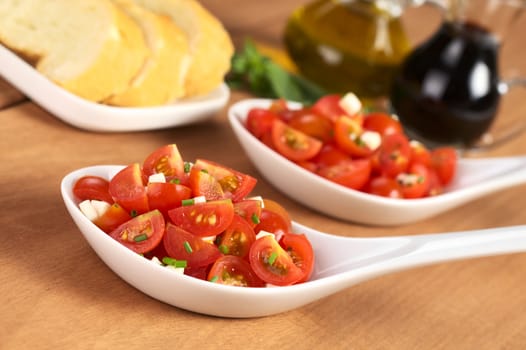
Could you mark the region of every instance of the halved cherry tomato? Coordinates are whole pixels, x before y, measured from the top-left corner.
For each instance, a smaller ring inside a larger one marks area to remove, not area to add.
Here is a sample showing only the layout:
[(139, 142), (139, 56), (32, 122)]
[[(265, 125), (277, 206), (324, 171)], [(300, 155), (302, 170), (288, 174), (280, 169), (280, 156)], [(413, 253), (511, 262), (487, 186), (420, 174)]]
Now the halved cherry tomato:
[(128, 248), (139, 254), (143, 254), (152, 250), (162, 241), (165, 231), (165, 221), (163, 216), (159, 210), (154, 210), (138, 216), (126, 222), (118, 227), (109, 234), (110, 236)]
[(166, 231), (163, 240), (164, 247), (169, 256), (178, 260), (185, 260), (189, 269), (195, 269), (201, 267), (205, 267), (211, 264), (221, 256), (219, 249), (212, 243), (206, 241), (182, 228), (170, 223), (166, 224)]
[(388, 134), (383, 136), (382, 144), (379, 150), (378, 157), (379, 165), (383, 174), (394, 178), (399, 174), (406, 171), (409, 165), (411, 150), (409, 145), (409, 141), (405, 135), (397, 133), (395, 134)]
[(159, 148), (150, 154), (143, 162), (143, 170), (145, 175), (148, 176), (158, 173), (162, 173), (169, 179), (177, 178), (181, 180), (185, 177), (184, 164), (182, 157), (176, 145), (174, 144), (169, 144)]
[(343, 161), (347, 161), (351, 159), (349, 155), (333, 144), (329, 143), (324, 145), (320, 151), (312, 160), (312, 161), (320, 166), (332, 166), (338, 164)]
[(270, 133), (274, 120), (279, 119), (279, 116), (267, 109), (261, 108), (252, 108), (248, 113), (246, 121), (246, 126), (248, 130), (256, 137), (260, 139), (265, 134)]
[(398, 175), (397, 179), (400, 185), (401, 190), (404, 198), (419, 198), (424, 196), (428, 192), (429, 186), (429, 172), (427, 167), (421, 164), (416, 163), (410, 166), (408, 173), (403, 173)]
[(310, 277), (314, 266), (314, 254), (313, 249), (307, 237), (303, 234), (285, 233), (280, 240), (280, 244), (291, 257), (295, 265), (301, 269), (303, 273), (303, 277), (297, 282), (299, 283), (307, 281)]
[(320, 116), (309, 108), (304, 108), (292, 112), (292, 116), (288, 122), (289, 126), (321, 141), (325, 143), (331, 141), (333, 134), (332, 129), (334, 124), (327, 118)]
[(300, 161), (296, 162), (296, 164), (308, 171), (311, 172), (315, 173), (318, 171), (319, 167), (315, 162), (307, 160), (303, 161)]
[(96, 218), (93, 222), (102, 230), (107, 233), (111, 232), (119, 226), (132, 218), (130, 214), (117, 203), (113, 203), (100, 217)]
[(80, 201), (87, 200), (97, 200), (104, 201), (110, 204), (112, 204), (114, 201), (112, 197), (109, 193), (109, 181), (101, 177), (95, 176), (83, 176), (76, 181), (73, 188), (73, 193)]
[(249, 254), (249, 259), (251, 267), (259, 278), (268, 283), (275, 285), (290, 285), (298, 282), (304, 277), (304, 273), (294, 262), (292, 258), (279, 244), (273, 236), (267, 235), (256, 240), (251, 246)]
[(341, 96), (337, 94), (327, 95), (322, 97), (316, 101), (312, 107), (312, 110), (316, 113), (334, 122), (343, 115), (348, 115), (345, 111), (340, 105)]
[(403, 198), (403, 197), (399, 183), (394, 179), (390, 177), (384, 176), (376, 176), (371, 179), (366, 187), (365, 192), (372, 194), (390, 198)]
[(363, 129), (357, 122), (346, 116), (342, 116), (336, 120), (334, 127), (334, 137), (337, 144), (340, 148), (350, 155), (356, 157), (366, 157), (371, 155), (376, 150), (370, 148), (368, 144), (362, 140)]
[(237, 256), (230, 255), (226, 255), (217, 259), (211, 268), (208, 274), (208, 280), (212, 282), (226, 285), (246, 287), (264, 287), (265, 283), (256, 275), (247, 261)]
[(456, 149), (449, 147), (442, 147), (434, 149), (431, 153), (431, 162), (432, 168), (436, 171), (439, 178), (442, 184), (445, 185), (449, 184), (453, 179), (456, 172), (457, 156)]
[(190, 188), (186, 186), (175, 183), (167, 183), (149, 183), (147, 186), (147, 195), (150, 209), (159, 209), (167, 218), (168, 210), (181, 206), (182, 200), (192, 198), (192, 192)]
[(364, 118), (363, 128), (369, 130), (375, 131), (383, 135), (394, 133), (403, 133), (403, 128), (399, 121), (395, 119), (391, 116), (385, 113), (381, 112), (368, 113)]
[(109, 186), (109, 192), (113, 199), (125, 209), (131, 213), (140, 214), (148, 212), (149, 210), (148, 198), (140, 165), (137, 162), (129, 165), (116, 174), (110, 181)]
[(246, 199), (238, 202), (234, 203), (234, 212), (241, 217), (247, 221), (253, 229), (260, 221), (261, 214), (262, 208), (262, 203), (260, 200), (252, 199)]
[(251, 192), (258, 181), (253, 177), (212, 161), (201, 159), (197, 159), (191, 170), (197, 169), (205, 171), (217, 180), (221, 188), (225, 198), (230, 198), (235, 202), (241, 200)]
[(272, 133), (272, 137), (273, 145), (279, 153), (290, 160), (297, 161), (307, 160), (313, 157), (318, 153), (322, 146), (322, 142), (315, 138), (309, 136), (300, 131), (290, 127), (279, 119), (273, 122)]
[(369, 179), (371, 172), (371, 164), (369, 159), (358, 159), (354, 160), (343, 161), (335, 165), (321, 168), (317, 173), (331, 181), (332, 181), (352, 189), (358, 190), (364, 187)]
[(183, 229), (197, 236), (205, 237), (217, 235), (225, 230), (232, 222), (234, 215), (234, 209), (231, 199), (210, 201), (209, 202), (183, 206), (170, 210), (168, 214), (172, 222)]
[(215, 242), (221, 252), (226, 255), (235, 255), (243, 258), (247, 256), (251, 245), (257, 239), (253, 229), (247, 221), (238, 215), (234, 215), (232, 222), (226, 229), (226, 230), (217, 237)]

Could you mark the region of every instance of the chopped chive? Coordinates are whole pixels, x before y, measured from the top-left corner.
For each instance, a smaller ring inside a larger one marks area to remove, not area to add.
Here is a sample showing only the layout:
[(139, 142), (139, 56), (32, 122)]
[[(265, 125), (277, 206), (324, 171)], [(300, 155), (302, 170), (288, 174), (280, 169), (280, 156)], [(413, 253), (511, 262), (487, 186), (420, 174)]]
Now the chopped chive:
[(191, 164), (189, 162), (185, 162), (184, 165), (184, 171), (185, 173), (189, 173), (191, 169)]
[(200, 170), (201, 172), (206, 173), (208, 174), (208, 170), (203, 168), (203, 169)]
[(174, 178), (170, 180), (170, 183), (176, 184), (180, 184), (181, 180), (180, 182), (180, 179), (176, 178)]
[(138, 212), (134, 209), (133, 208), (130, 212), (130, 216), (132, 217), (136, 217), (138, 214)]
[(422, 183), (424, 182), (424, 178), (423, 176), (419, 176), (417, 179), (417, 183), (421, 184)]
[(255, 224), (259, 224), (260, 222), (260, 220), (258, 216), (254, 213), (253, 213), (251, 217), (251, 221)]
[(355, 141), (357, 145), (361, 147), (365, 147), (366, 145), (366, 144), (359, 136)]
[(184, 248), (185, 249), (187, 253), (192, 253), (193, 251), (193, 250), (189, 242), (187, 241), (186, 240), (183, 244)]
[(223, 244), (222, 244), (218, 247), (220, 251), (220, 252), (224, 254), (228, 254), (229, 252), (229, 247)]
[(273, 251), (269, 257), (268, 262), (271, 265), (273, 265), (275, 262), (278, 256), (278, 253), (274, 251)]
[(185, 260), (177, 260), (173, 258), (169, 257), (164, 257), (162, 260), (162, 261), (165, 265), (169, 265), (173, 266), (177, 268), (186, 268), (187, 266), (187, 261)]
[(215, 282), (220, 278), (216, 275), (212, 277), (212, 279), (211, 277), (209, 281), (213, 283)]
[(139, 235), (135, 237), (134, 236), (134, 241), (137, 242), (141, 242), (147, 240), (148, 238), (147, 234), (143, 234)]
[(194, 199), (183, 199), (181, 202), (182, 206), (187, 206), (194, 205), (195, 203)]

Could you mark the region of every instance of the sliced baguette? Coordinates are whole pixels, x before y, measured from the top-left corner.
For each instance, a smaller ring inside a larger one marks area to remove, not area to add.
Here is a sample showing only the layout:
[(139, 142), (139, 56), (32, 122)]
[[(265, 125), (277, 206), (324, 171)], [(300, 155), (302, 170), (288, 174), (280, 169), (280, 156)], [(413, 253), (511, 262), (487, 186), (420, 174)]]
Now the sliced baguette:
[(146, 63), (131, 83), (128, 89), (109, 98), (105, 103), (121, 106), (151, 106), (165, 104), (185, 95), (185, 77), (188, 70), (189, 58), (189, 47), (186, 35), (168, 17), (151, 12), (136, 4), (131, 0), (113, 0), (117, 5), (138, 24), (143, 31), (150, 54)]
[(189, 70), (186, 77), (186, 96), (192, 96), (206, 94), (218, 86), (223, 80), (230, 67), (231, 58), (234, 51), (234, 47), (229, 35), (219, 20), (215, 17), (196, 0), (133, 0), (138, 4), (156, 13), (168, 15), (186, 34), (189, 41), (191, 58)]
[(0, 0), (0, 42), (22, 56), (29, 59), (41, 73), (73, 93), (91, 101), (101, 101), (112, 95), (126, 90), (145, 62), (148, 53), (143, 34), (137, 24), (109, 0)]

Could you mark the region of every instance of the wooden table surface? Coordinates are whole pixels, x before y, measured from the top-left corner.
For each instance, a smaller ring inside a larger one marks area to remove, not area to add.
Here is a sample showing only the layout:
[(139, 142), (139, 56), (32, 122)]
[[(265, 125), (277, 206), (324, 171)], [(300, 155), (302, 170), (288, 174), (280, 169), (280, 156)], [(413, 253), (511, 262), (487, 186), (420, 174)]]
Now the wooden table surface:
[[(526, 254), (516, 254), (439, 264), (396, 273), (371, 280), (296, 310), (264, 318), (232, 320), (195, 314), (162, 303), (143, 294), (123, 281), (102, 262), (82, 237), (67, 213), (60, 196), (59, 183), (65, 174), (75, 169), (96, 164), (124, 164), (140, 160), (157, 147), (169, 143), (177, 143), (186, 159), (209, 158), (256, 176), (259, 180), (255, 193), (278, 200), (289, 210), (294, 220), (321, 230), (340, 235), (374, 236), (441, 232), (526, 224), (526, 185), (494, 194), (433, 218), (413, 224), (392, 228), (368, 227), (332, 219), (312, 211), (282, 194), (261, 178), (240, 147), (226, 120), (226, 107), (207, 122), (167, 130), (129, 133), (96, 133), (80, 130), (65, 124), (26, 98), (5, 82), (0, 81), (0, 197), (2, 242), (0, 248), (0, 349), (131, 349), (135, 348), (198, 349), (224, 347), (228, 349), (520, 349), (526, 348)], [(280, 36), (287, 16), (292, 9), (305, 1), (208, 0), (202, 2), (220, 18), (238, 46), (246, 36), (280, 46)], [(437, 23), (433, 11), (415, 10), (403, 15), (415, 43), (425, 37), (425, 31), (419, 29)], [(506, 99), (500, 114), (525, 118), (526, 105), (518, 92)], [(514, 155), (526, 153), (526, 137), (521, 137), (485, 155)], [(526, 46), (512, 48), (506, 60), (514, 63), (520, 72), (525, 73)], [(247, 93), (233, 92), (230, 103), (248, 97)]]

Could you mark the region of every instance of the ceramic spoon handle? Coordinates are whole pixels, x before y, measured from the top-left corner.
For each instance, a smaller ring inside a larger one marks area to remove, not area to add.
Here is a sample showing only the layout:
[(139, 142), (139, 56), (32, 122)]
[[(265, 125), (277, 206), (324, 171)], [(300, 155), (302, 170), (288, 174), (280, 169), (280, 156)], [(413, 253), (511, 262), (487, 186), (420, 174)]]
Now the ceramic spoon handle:
[(390, 262), (393, 266), (393, 269), (400, 269), (413, 267), (454, 260), (513, 253), (526, 252), (526, 225), (513, 226), (490, 229), (466, 231), (444, 234), (439, 234), (415, 236), (411, 238), (412, 241), (404, 253)]

